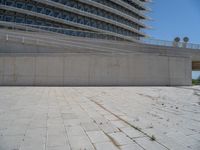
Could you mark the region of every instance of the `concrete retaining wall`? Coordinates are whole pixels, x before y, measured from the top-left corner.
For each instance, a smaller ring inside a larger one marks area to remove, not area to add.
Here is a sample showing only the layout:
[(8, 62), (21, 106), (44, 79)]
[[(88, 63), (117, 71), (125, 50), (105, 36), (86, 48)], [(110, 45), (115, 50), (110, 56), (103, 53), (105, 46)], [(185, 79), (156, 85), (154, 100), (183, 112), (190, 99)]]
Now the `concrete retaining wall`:
[(78, 53), (74, 54), (70, 53), (68, 54), (0, 54), (0, 85), (70, 85), (138, 85), (191, 85), (191, 62), (190, 58), (184, 57), (177, 57), (161, 56), (154, 54), (102, 54)]

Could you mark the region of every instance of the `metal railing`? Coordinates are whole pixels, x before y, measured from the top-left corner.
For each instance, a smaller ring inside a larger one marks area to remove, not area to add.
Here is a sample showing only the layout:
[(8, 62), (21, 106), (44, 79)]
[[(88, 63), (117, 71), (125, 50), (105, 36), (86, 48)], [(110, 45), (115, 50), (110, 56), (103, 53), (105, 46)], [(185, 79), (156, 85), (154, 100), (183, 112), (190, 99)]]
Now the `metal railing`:
[[(128, 53), (132, 52), (130, 50), (126, 50), (99, 45), (94, 43), (88, 43), (87, 40), (85, 41), (77, 41), (77, 37), (75, 41), (73, 39), (72, 41), (70, 37), (65, 37), (61, 38), (54, 34), (55, 35), (51, 36), (44, 34), (32, 34), (25, 32), (13, 32), (13, 30), (10, 31), (0, 30), (0, 40), (2, 40), (4, 42), (11, 43), (9, 42), (14, 43), (23, 44), (31, 46), (40, 46), (50, 48), (59, 48), (55, 51), (51, 52), (53, 51), (47, 52), (52, 53), (57, 52), (57, 50), (62, 50), (63, 52), (70, 52), (68, 51), (64, 51), (69, 49), (71, 54), (71, 50), (75, 51), (77, 50), (81, 50), (81, 52), (94, 52), (113, 53), (124, 53), (124, 52)], [(35, 50), (38, 52), (40, 51)]]
[(141, 38), (140, 41), (142, 43), (151, 45), (160, 46), (176, 47), (179, 48), (195, 49), (200, 49), (200, 44), (196, 44), (190, 43), (180, 42), (170, 41), (162, 40), (147, 38)]
[(119, 37), (112, 36), (105, 33), (94, 32), (90, 31), (86, 31), (74, 29), (70, 29), (53, 27), (48, 26), (34, 25), (28, 24), (10, 23), (12, 24), (8, 24), (4, 25), (0, 24), (0, 29), (7, 29), (12, 30), (14, 31), (19, 30), (27, 32), (40, 33), (45, 33), (53, 35), (58, 35), (60, 38), (61, 34), (63, 37), (74, 37), (87, 38), (107, 40), (120, 41), (125, 41), (133, 42), (134, 39), (137, 43), (159, 46), (175, 47), (179, 48), (196, 49), (200, 49), (200, 44), (187, 43), (183, 42), (178, 42), (162, 40), (155, 39), (149, 38), (143, 38), (137, 39), (133, 37), (129, 37), (130, 39), (132, 38), (133, 40), (131, 41), (128, 40), (127, 38)]

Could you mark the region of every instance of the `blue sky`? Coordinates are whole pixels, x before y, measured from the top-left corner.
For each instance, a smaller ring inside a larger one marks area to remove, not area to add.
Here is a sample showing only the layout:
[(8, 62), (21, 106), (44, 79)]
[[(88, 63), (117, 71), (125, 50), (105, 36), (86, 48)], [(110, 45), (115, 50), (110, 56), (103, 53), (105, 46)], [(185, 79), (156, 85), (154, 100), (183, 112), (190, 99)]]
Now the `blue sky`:
[[(159, 39), (168, 40), (172, 40), (175, 38), (174, 37), (178, 36), (182, 38), (186, 36), (190, 37), (190, 42), (193, 43), (200, 43), (200, 0), (153, 0), (149, 7), (153, 10), (152, 11), (149, 15), (153, 20), (154, 21), (149, 21), (146, 23), (153, 27), (153, 29), (145, 31), (147, 34), (154, 38)], [(200, 72), (195, 72), (197, 73), (193, 73), (193, 78), (197, 77), (200, 73)]]

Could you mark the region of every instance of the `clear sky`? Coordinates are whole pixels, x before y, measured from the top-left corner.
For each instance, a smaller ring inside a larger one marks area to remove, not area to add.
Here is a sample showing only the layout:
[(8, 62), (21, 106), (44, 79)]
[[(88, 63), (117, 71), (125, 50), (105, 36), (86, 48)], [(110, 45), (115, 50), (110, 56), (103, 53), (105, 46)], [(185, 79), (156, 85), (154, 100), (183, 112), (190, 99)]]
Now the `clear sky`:
[[(173, 40), (175, 36), (176, 37), (178, 36), (182, 38), (186, 36), (190, 38), (190, 42), (193, 43), (200, 43), (200, 0), (151, 0), (154, 2), (152, 2), (149, 7), (153, 10), (147, 15), (150, 16), (153, 20), (154, 21), (149, 21), (146, 23), (153, 27), (153, 29), (145, 31), (147, 34), (154, 38), (158, 39), (169, 40)], [(194, 78), (200, 75), (200, 72), (195, 72), (197, 73), (193, 73), (193, 78)]]

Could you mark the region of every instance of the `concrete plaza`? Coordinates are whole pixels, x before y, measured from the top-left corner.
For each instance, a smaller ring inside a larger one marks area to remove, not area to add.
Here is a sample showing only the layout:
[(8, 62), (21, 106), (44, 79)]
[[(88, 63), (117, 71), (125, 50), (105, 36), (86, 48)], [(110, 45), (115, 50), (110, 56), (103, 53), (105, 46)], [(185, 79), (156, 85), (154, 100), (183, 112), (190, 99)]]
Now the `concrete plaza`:
[(0, 150), (96, 150), (168, 150), (200, 150), (200, 87), (0, 87)]

